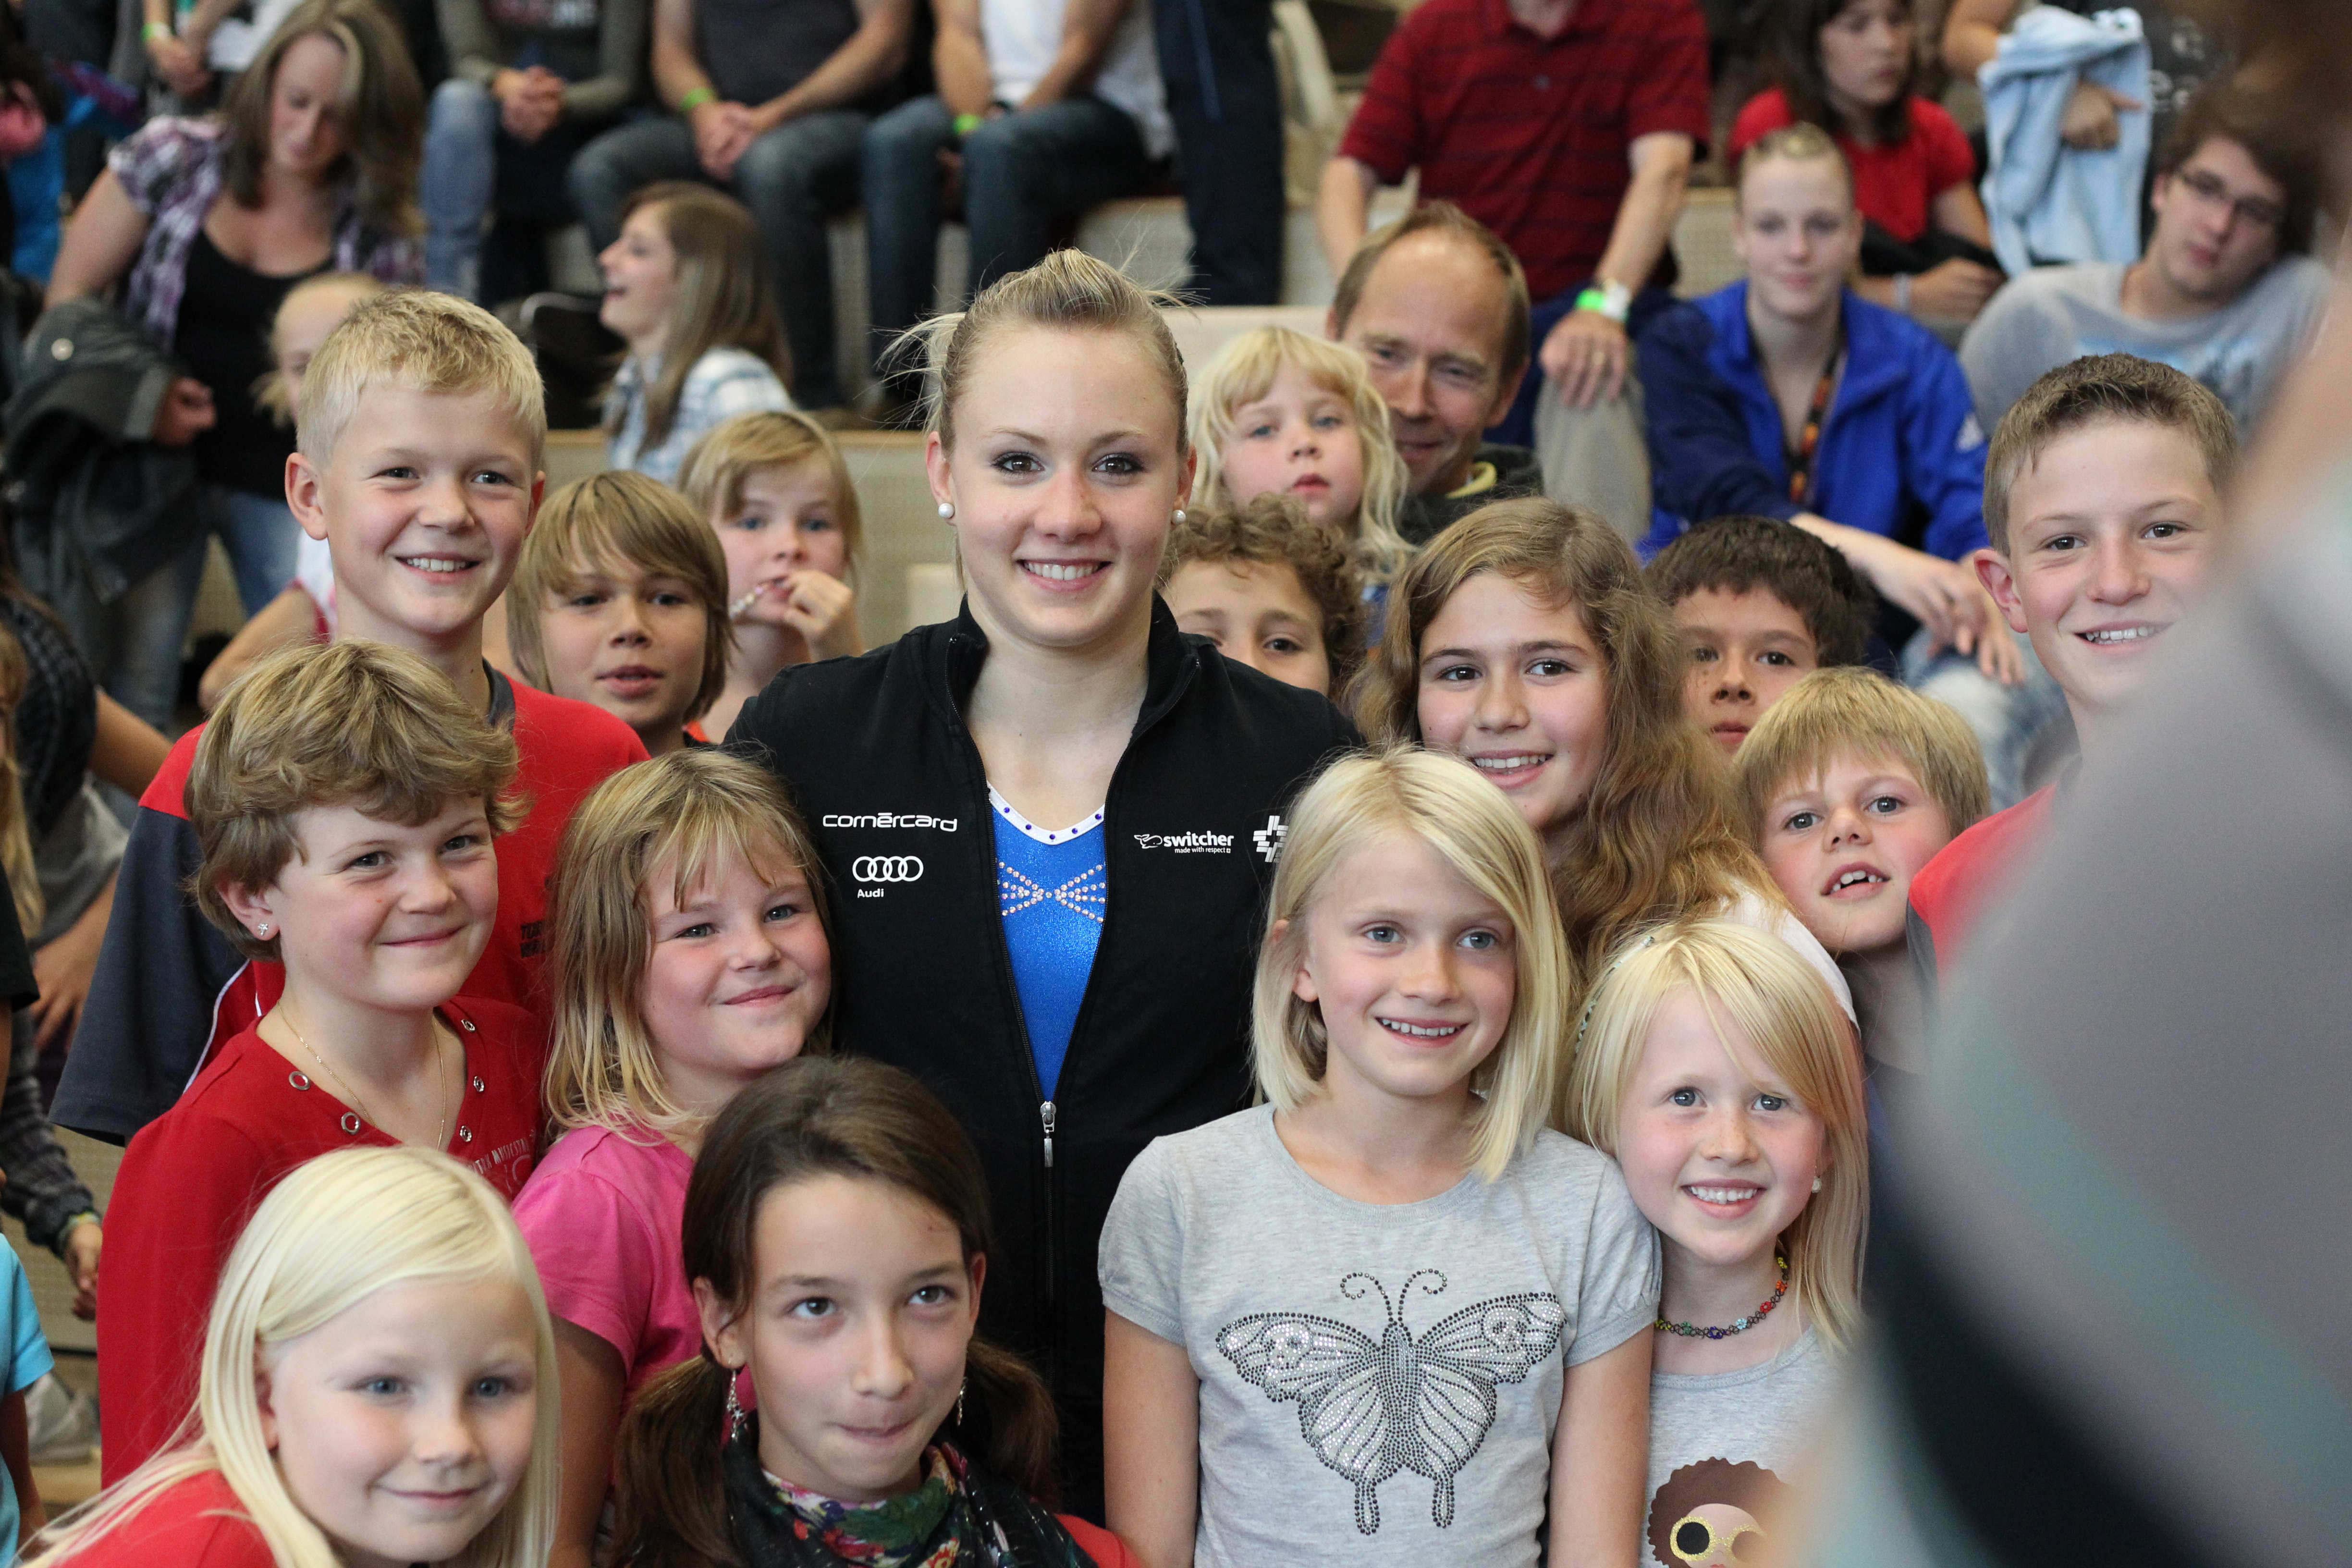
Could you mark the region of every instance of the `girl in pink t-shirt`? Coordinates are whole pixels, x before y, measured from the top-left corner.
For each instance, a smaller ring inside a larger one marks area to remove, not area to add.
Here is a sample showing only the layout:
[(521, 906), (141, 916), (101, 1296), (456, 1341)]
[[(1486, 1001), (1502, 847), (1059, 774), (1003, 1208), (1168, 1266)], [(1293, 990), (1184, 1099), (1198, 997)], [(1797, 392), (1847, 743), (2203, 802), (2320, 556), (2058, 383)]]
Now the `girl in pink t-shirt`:
[(692, 749), (633, 766), (611, 777), (578, 807), (564, 837), (551, 898), (551, 1041), (547, 1091), (552, 1116), (565, 1130), (525, 1185), (514, 1210), (539, 1268), (555, 1325), (562, 1392), (563, 1502), (551, 1568), (586, 1568), (603, 1511), (617, 1430), (625, 1404), (650, 1377), (700, 1350), (699, 1317), (680, 1259), (685, 1190), (705, 1128), (741, 1089), (788, 1058), (826, 1050), (831, 965), (828, 922), (810, 839), (777, 781), (757, 766), (714, 751)]

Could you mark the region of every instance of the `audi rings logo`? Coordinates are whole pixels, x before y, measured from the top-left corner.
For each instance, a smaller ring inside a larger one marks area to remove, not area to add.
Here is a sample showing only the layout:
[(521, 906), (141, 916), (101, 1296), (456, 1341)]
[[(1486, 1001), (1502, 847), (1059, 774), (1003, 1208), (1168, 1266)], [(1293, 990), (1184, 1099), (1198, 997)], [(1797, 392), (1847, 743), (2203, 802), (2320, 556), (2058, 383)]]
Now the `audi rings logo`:
[(852, 862), (852, 879), (863, 883), (909, 883), (919, 879), (924, 872), (924, 863), (920, 858), (910, 856), (871, 856), (858, 858)]

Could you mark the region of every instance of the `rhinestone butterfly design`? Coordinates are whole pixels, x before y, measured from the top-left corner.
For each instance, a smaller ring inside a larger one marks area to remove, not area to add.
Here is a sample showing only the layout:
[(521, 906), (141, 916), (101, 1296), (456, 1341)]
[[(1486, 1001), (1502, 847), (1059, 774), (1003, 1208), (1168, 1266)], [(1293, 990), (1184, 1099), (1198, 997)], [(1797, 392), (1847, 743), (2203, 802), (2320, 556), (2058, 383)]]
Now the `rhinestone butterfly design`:
[(1307, 1313), (1263, 1313), (1242, 1318), (1218, 1332), (1215, 1343), (1244, 1378), (1276, 1402), (1298, 1401), (1300, 1435), (1322, 1463), (1354, 1484), (1354, 1518), (1361, 1534), (1375, 1535), (1381, 1526), (1377, 1488), (1402, 1470), (1433, 1480), (1432, 1518), (1439, 1529), (1452, 1525), (1455, 1504), (1454, 1478), (1479, 1449), (1496, 1415), (1498, 1384), (1520, 1383), (1559, 1348), (1567, 1316), (1556, 1294), (1516, 1294), (1480, 1302), (1447, 1316), (1417, 1339), (1402, 1320), (1405, 1302), (1416, 1285), (1433, 1297), (1447, 1289), (1442, 1271), (1423, 1268), (1410, 1275), (1392, 1302), (1378, 1279), (1360, 1271), (1343, 1276), (1339, 1290), (1351, 1300), (1378, 1293), (1387, 1320), (1377, 1341), (1346, 1323)]

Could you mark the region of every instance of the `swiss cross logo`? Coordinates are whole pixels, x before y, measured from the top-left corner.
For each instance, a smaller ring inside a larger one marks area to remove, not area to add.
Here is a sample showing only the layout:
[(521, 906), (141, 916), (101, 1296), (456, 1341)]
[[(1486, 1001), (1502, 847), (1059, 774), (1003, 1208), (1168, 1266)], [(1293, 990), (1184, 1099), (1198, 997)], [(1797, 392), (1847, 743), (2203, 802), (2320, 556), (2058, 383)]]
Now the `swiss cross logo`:
[(1256, 850), (1269, 865), (1276, 861), (1288, 828), (1278, 814), (1270, 814), (1265, 826), (1252, 832), (1252, 840)]

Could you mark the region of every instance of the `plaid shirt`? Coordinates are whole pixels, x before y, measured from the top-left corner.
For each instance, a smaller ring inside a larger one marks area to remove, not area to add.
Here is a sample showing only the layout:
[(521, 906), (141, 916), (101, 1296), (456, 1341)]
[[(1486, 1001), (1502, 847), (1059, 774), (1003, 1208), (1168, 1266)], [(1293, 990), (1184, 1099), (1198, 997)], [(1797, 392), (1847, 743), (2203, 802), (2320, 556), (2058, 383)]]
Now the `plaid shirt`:
[(791, 410), (793, 406), (779, 378), (766, 363), (741, 348), (716, 348), (704, 353), (685, 378), (667, 437), (656, 446), (646, 446), (647, 384), (661, 374), (658, 361), (647, 366), (632, 355), (616, 373), (604, 405), (610, 467), (638, 471), (665, 484), (673, 484), (688, 452), (700, 437), (723, 421), (744, 413)]
[[(133, 207), (150, 220), (150, 226), (127, 282), (121, 304), (124, 315), (166, 350), (173, 346), (190, 247), (226, 183), (226, 128), (215, 119), (157, 117), (111, 152), (108, 163)], [(413, 237), (386, 235), (362, 225), (347, 186), (342, 193), (333, 231), (332, 266), (336, 270), (366, 271), (387, 282), (421, 282), (422, 250)]]

